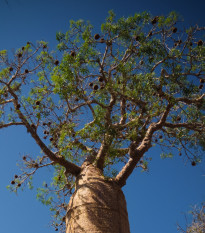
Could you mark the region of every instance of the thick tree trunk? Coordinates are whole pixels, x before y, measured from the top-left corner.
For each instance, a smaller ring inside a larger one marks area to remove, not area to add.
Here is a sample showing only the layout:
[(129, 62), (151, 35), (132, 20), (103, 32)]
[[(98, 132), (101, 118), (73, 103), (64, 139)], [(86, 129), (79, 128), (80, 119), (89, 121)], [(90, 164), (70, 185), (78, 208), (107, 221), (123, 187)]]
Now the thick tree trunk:
[(75, 192), (71, 198), (69, 203), (68, 208), (66, 219), (66, 233), (90, 232), (91, 233), (130, 233), (125, 197), (120, 187), (113, 181), (109, 181), (105, 179), (102, 175), (101, 171), (90, 164), (88, 164), (83, 167), (81, 174), (77, 177), (76, 188)]

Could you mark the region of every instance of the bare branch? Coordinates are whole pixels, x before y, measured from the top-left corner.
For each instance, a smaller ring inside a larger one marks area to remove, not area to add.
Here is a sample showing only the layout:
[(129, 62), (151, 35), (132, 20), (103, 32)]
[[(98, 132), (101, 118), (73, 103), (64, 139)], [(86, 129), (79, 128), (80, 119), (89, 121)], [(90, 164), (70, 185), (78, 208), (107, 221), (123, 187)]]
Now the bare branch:
[(11, 123), (3, 124), (0, 123), (0, 129), (3, 128), (10, 127), (8, 126), (12, 126), (16, 125), (14, 126), (19, 125), (24, 125), (24, 123), (22, 122), (9, 122)]

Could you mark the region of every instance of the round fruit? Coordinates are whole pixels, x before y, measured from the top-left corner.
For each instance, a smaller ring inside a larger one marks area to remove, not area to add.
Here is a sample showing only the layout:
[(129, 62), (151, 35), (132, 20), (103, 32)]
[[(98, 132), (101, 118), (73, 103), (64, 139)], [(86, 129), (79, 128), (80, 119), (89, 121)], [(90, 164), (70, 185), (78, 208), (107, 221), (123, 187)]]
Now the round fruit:
[(199, 84), (199, 89), (202, 89), (203, 88), (203, 84), (201, 84), (200, 86)]
[(101, 37), (100, 36), (99, 34), (95, 34), (94, 36), (95, 40), (97, 40)]
[(15, 181), (12, 180), (11, 183), (13, 186), (15, 183)]
[(13, 67), (9, 67), (9, 71), (12, 72), (13, 71)]
[(196, 162), (194, 161), (193, 160), (191, 164), (193, 165), (191, 166), (196, 166)]
[(21, 184), (20, 183), (16, 186), (21, 187)]
[(161, 135), (159, 135), (159, 139), (162, 139), (164, 137)]
[(40, 101), (36, 101), (36, 105), (40, 105)]
[(25, 69), (25, 73), (28, 73), (29, 72), (28, 69)]
[(159, 16), (158, 16), (154, 17), (154, 18), (151, 22), (153, 25), (157, 23), (158, 22)]
[(135, 38), (136, 41), (139, 41), (140, 40), (140, 36), (136, 35)]
[(96, 90), (98, 90), (98, 85), (94, 85), (93, 89)]
[(173, 29), (172, 27), (172, 32), (175, 33), (177, 32), (177, 28), (175, 26)]
[(47, 139), (47, 136), (44, 136), (43, 139)]
[(43, 45), (43, 49), (47, 48), (47, 45)]
[(183, 154), (180, 152), (179, 155), (180, 156)]
[(101, 75), (98, 79), (99, 82), (103, 82), (103, 80), (104, 80), (102, 76)]
[(70, 55), (73, 57), (77, 56), (76, 55), (75, 51), (71, 51)]
[(55, 60), (54, 64), (57, 66), (59, 63), (59, 61), (57, 60)]
[(148, 37), (151, 37), (152, 36), (152, 32), (149, 32)]
[(19, 53), (17, 54), (18, 58), (21, 58), (23, 56), (21, 55), (23, 54)]
[(201, 40), (200, 39), (197, 43), (198, 46), (202, 46), (203, 45), (203, 41)]
[(194, 43), (190, 42), (189, 45), (192, 46), (193, 44)]
[(23, 46), (22, 49), (23, 50), (26, 48)]
[(204, 79), (200, 79), (200, 83), (204, 83), (205, 81)]
[(16, 108), (17, 110), (20, 109), (21, 105), (19, 104), (17, 104)]
[(50, 141), (53, 141), (53, 137), (52, 138), (51, 136)]
[(89, 82), (89, 86), (92, 87), (93, 85), (92, 81), (90, 84)]
[(40, 101), (36, 101), (36, 105), (40, 105)]
[(18, 177), (18, 175), (13, 176), (15, 177), (16, 180)]
[(26, 156), (23, 156), (23, 160), (25, 161), (26, 160)]

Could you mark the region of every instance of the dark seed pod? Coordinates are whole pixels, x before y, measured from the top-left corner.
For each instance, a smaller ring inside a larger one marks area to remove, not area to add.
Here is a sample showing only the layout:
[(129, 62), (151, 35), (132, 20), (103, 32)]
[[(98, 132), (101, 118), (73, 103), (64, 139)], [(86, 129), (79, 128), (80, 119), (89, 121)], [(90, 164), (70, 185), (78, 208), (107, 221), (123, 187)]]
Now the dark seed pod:
[(52, 137), (48, 140), (53, 141), (53, 137)]
[(177, 32), (177, 28), (175, 26), (173, 29), (172, 27), (172, 32), (175, 33)]
[(55, 60), (54, 63), (56, 66), (59, 65), (59, 61), (57, 60)]
[(97, 40), (101, 37), (100, 36), (99, 34), (95, 34), (94, 36), (95, 40)]
[(28, 69), (25, 69), (25, 73), (28, 73), (29, 72)]
[(159, 16), (158, 16), (154, 17), (154, 18), (151, 22), (153, 25), (157, 23), (158, 22)]
[(15, 175), (14, 178), (17, 179), (18, 177), (18, 175)]
[(92, 81), (90, 84), (89, 82), (89, 86), (92, 87), (93, 85)]
[(22, 157), (24, 161), (27, 159), (26, 156), (24, 156)]
[(179, 155), (180, 156), (183, 154), (180, 152)]
[(75, 51), (71, 51), (70, 55), (73, 57), (77, 56), (76, 55)]
[(203, 45), (203, 41), (201, 40), (200, 39), (197, 43), (198, 46), (202, 46)]
[(47, 136), (44, 136), (43, 139), (47, 139)]
[(104, 89), (104, 85), (100, 87), (101, 90)]
[(17, 55), (19, 59), (20, 58), (22, 57), (22, 53), (18, 53)]
[(27, 45), (30, 45), (30, 42), (28, 40)]
[(140, 36), (136, 35), (135, 38), (136, 41), (139, 41), (140, 40)]
[(13, 186), (15, 183), (15, 181), (12, 180), (11, 183)]
[(205, 81), (204, 79), (200, 79), (200, 83), (202, 83), (202, 85)]
[(47, 134), (48, 131), (46, 130), (45, 129), (43, 133), (46, 134)]
[(156, 144), (158, 141), (158, 139), (155, 139)]
[(44, 122), (43, 121), (43, 126), (46, 126), (48, 124)]
[(189, 45), (192, 46), (193, 44), (194, 43), (190, 42)]
[(164, 137), (161, 135), (159, 135), (159, 139), (162, 139)]
[(200, 84), (199, 87), (199, 89), (202, 89), (203, 88), (203, 84)]
[(94, 85), (93, 89), (96, 90), (98, 90), (98, 85)]
[(17, 183), (19, 184), (16, 186), (21, 187), (21, 183)]
[(40, 105), (40, 101), (36, 101), (36, 105)]
[(23, 45), (22, 49), (24, 52), (25, 47)]
[(47, 48), (47, 45), (43, 45), (43, 49)]
[(194, 161), (192, 161), (191, 165), (194, 166), (196, 166), (196, 162)]
[(13, 71), (13, 67), (9, 67), (9, 72), (12, 72)]
[(19, 110), (21, 106), (20, 104), (17, 104), (16, 109)]
[(102, 81), (104, 80), (102, 76), (100, 76), (99, 78), (98, 76), (98, 81), (100, 82), (104, 82)]
[(76, 96), (75, 101), (79, 101), (79, 98), (77, 97)]
[(51, 124), (51, 122), (48, 122), (47, 125), (50, 126)]

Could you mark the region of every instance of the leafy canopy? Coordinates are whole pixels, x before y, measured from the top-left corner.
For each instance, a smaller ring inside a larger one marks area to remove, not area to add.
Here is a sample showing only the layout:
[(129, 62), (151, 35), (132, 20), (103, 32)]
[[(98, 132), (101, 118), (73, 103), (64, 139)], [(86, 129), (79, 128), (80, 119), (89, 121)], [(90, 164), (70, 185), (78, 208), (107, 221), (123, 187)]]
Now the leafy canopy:
[[(51, 205), (56, 220), (61, 222), (69, 195), (73, 193), (75, 181), (74, 177), (80, 173), (80, 167), (85, 160), (94, 164), (103, 171), (107, 178), (111, 177), (122, 186), (135, 168), (140, 167), (146, 170), (149, 158), (144, 155), (154, 144), (162, 147), (162, 157), (172, 157), (176, 149), (194, 165), (200, 162), (205, 148), (205, 120), (204, 113), (205, 107), (203, 82), (205, 82), (205, 49), (202, 36), (205, 29), (197, 25), (184, 30), (177, 13), (172, 12), (167, 16), (152, 16), (146, 12), (125, 18), (117, 18), (111, 10), (106, 20), (101, 26), (101, 32), (95, 33), (92, 25), (82, 20), (76, 21), (70, 21), (70, 29), (65, 33), (60, 32), (55, 35), (58, 42), (57, 51), (50, 51), (48, 43), (41, 41), (35, 45), (30, 42), (16, 51), (13, 57), (9, 58), (6, 50), (0, 51), (0, 128), (23, 125), (42, 150), (42, 156), (23, 155), (21, 167), (22, 174), (15, 175), (10, 187), (14, 192), (26, 182), (32, 189), (32, 177), (38, 169), (49, 166), (54, 168), (54, 176), (51, 184), (43, 183), (43, 188), (39, 188), (37, 197), (46, 205)], [(63, 223), (56, 223), (55, 227), (63, 227)]]

